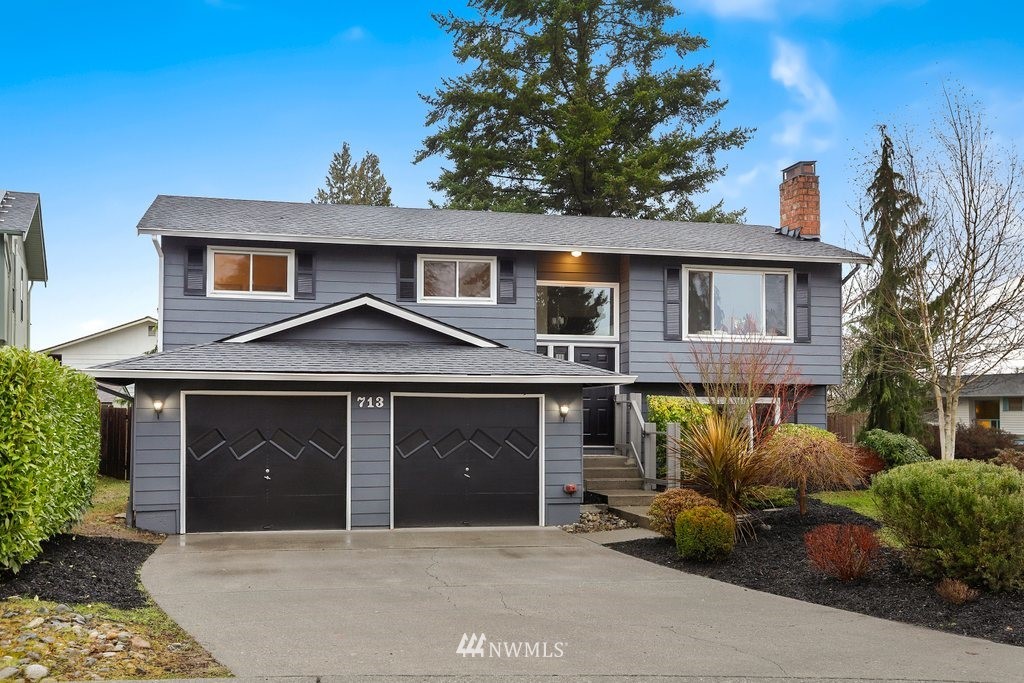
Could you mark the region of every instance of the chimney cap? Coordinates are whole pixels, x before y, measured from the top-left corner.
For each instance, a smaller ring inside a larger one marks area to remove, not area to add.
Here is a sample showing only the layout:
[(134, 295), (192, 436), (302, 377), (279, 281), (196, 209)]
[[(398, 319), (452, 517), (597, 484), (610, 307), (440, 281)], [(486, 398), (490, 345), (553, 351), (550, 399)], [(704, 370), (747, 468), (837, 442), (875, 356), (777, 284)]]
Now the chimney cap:
[(807, 161), (799, 161), (782, 170), (783, 178), (783, 182), (797, 176), (816, 176), (816, 161), (812, 160)]

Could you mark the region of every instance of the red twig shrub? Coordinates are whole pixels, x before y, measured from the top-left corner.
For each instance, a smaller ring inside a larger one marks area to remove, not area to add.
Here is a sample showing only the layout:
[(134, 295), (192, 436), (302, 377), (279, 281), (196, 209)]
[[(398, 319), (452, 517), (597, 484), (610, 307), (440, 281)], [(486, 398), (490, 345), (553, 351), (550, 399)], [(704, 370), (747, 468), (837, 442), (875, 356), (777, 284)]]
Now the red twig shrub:
[(691, 489), (681, 488), (667, 489), (655, 497), (650, 506), (648, 514), (650, 521), (651, 529), (669, 538), (674, 538), (676, 519), (682, 511), (704, 506), (719, 507), (715, 501)]
[(864, 477), (868, 479), (875, 474), (884, 470), (887, 466), (885, 462), (876, 452), (869, 448), (862, 446), (856, 446), (856, 459), (859, 466), (861, 467)]
[(980, 596), (980, 591), (971, 587), (961, 580), (947, 577), (939, 581), (936, 587), (936, 591), (941, 598), (947, 602), (958, 605), (961, 605), (975, 600)]
[(848, 524), (824, 524), (816, 527), (805, 534), (804, 540), (809, 560), (819, 569), (828, 575), (841, 581), (850, 581), (864, 576), (871, 568), (879, 552), (879, 543), (872, 528), (866, 525)]

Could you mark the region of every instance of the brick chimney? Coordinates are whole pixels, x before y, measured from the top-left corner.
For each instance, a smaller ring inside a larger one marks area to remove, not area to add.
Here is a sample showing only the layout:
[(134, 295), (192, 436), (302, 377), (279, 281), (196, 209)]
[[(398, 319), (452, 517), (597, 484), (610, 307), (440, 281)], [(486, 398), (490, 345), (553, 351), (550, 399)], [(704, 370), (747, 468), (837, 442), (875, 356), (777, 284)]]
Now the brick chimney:
[(780, 187), (780, 228), (786, 234), (795, 234), (808, 239), (820, 239), (820, 202), (819, 179), (816, 173), (816, 161), (800, 161), (783, 170), (783, 178)]

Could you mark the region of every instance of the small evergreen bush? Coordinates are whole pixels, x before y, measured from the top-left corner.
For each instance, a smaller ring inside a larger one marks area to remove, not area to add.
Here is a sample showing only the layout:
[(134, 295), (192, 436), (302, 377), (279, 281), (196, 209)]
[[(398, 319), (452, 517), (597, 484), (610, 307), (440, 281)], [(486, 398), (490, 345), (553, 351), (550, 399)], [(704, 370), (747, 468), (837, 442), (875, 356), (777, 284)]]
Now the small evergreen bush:
[(908, 436), (879, 429), (864, 430), (858, 435), (857, 443), (875, 452), (890, 468), (908, 464), (931, 461), (932, 459), (923, 445), (916, 440)]
[(685, 559), (699, 561), (709, 561), (723, 558), (729, 555), (734, 547), (736, 527), (732, 517), (717, 507), (701, 506), (681, 512), (676, 519), (675, 528), (676, 545), (679, 555)]
[(0, 567), (15, 571), (38, 555), (43, 541), (67, 529), (88, 507), (94, 488), (99, 458), (99, 409), (94, 380), (41, 354), (9, 346), (0, 348)]
[(871, 527), (857, 524), (824, 524), (816, 527), (805, 534), (804, 541), (809, 560), (821, 571), (832, 577), (845, 582), (861, 578), (869, 572), (879, 553), (880, 544)]
[(673, 488), (659, 494), (653, 499), (648, 512), (652, 530), (670, 538), (674, 537), (676, 519), (681, 511), (702, 506), (719, 507), (715, 501), (691, 489), (681, 488)]
[(878, 502), (882, 520), (905, 550), (906, 561), (917, 572), (933, 579), (954, 578), (975, 585), (983, 585), (994, 591), (1024, 590), (1024, 492), (1024, 473), (1011, 468), (977, 461), (957, 461), (953, 460), (913, 464), (894, 469), (876, 476), (871, 489)]

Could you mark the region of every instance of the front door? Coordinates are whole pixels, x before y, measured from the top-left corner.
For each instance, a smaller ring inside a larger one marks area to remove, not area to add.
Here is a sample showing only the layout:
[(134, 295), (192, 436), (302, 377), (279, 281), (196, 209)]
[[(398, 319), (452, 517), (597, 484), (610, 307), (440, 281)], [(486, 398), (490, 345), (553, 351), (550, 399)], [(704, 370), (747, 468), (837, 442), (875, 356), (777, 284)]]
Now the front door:
[[(585, 446), (612, 446), (614, 441), (613, 423), (615, 387), (611, 386), (583, 388), (583, 422)], [(615, 372), (615, 347), (602, 347), (576, 346), (573, 361), (581, 364)]]

